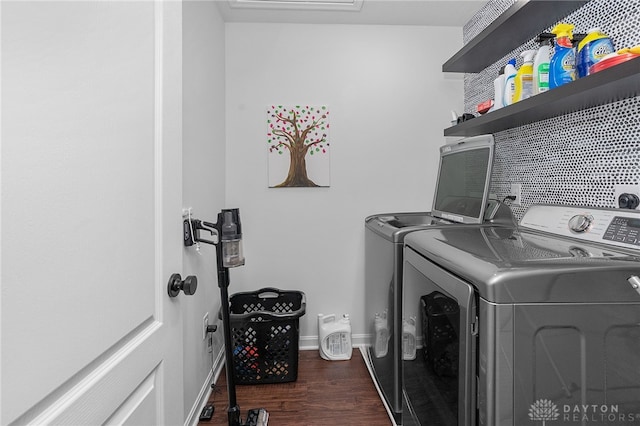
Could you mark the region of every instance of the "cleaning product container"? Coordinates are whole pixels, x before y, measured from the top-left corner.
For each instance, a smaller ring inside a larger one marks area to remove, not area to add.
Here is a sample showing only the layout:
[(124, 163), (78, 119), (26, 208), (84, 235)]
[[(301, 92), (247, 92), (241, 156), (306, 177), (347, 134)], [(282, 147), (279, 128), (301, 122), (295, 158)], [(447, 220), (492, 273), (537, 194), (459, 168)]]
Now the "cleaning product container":
[(536, 50), (526, 50), (520, 54), (524, 58), (524, 62), (517, 72), (515, 78), (515, 91), (513, 97), (514, 103), (518, 102), (533, 96), (533, 88), (534, 84), (533, 77), (533, 65), (534, 55), (536, 54)]
[(234, 378), (237, 384), (285, 383), (297, 380), (299, 343), (299, 318), (305, 314), (306, 300), (304, 292), (282, 290), (275, 288), (263, 288), (257, 291), (237, 293), (230, 296), (230, 325), (233, 350)]
[(545, 92), (549, 90), (549, 72), (551, 56), (551, 47), (554, 34), (550, 33), (543, 33), (538, 36), (537, 40), (541, 45), (536, 53), (533, 64), (534, 95)]
[(579, 79), (588, 75), (589, 75), (591, 67), (600, 61), (606, 56), (615, 52), (613, 44), (611, 40), (607, 35), (603, 33), (597, 27), (589, 30), (585, 38), (582, 39), (578, 44), (576, 63), (576, 68)]
[(515, 86), (515, 77), (517, 73), (515, 66), (516, 62), (516, 58), (512, 58), (514, 59), (509, 60), (504, 70), (504, 82), (505, 84), (503, 92), (503, 106), (508, 106), (514, 103)]
[(335, 314), (327, 314), (329, 315), (318, 314), (319, 340), (319, 351), (322, 358), (328, 360), (348, 360), (352, 357), (351, 324), (348, 314), (342, 315), (344, 316), (338, 320)]
[(416, 357), (416, 317), (412, 316), (407, 320), (403, 320), (403, 360), (414, 360)]
[(501, 67), (499, 71), (498, 76), (494, 81), (494, 104), (491, 111), (499, 109), (503, 107), (504, 95), (505, 77), (504, 75), (505, 67)]
[(556, 40), (554, 48), (554, 53), (550, 62), (549, 71), (549, 88), (552, 89), (575, 80), (575, 52), (571, 41), (574, 25), (564, 23), (560, 23), (553, 28), (552, 33), (556, 35)]

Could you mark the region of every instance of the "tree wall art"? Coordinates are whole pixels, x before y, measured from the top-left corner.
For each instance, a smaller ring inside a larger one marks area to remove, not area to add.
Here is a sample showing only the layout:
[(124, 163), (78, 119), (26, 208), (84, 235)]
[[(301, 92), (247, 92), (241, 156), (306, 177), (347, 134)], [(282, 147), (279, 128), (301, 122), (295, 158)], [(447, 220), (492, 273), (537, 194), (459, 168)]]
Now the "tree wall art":
[(294, 105), (296, 106), (272, 105), (267, 107), (267, 131), (269, 178), (269, 187), (281, 188), (286, 187), (326, 187), (330, 186), (329, 111), (327, 106)]

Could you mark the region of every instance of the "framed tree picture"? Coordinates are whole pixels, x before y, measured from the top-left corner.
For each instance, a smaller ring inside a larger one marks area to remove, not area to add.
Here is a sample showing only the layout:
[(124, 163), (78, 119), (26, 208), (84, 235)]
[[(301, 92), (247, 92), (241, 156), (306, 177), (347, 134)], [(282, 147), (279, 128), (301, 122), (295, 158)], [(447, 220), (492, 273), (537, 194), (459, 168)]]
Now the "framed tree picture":
[(267, 139), (268, 147), (269, 187), (279, 188), (286, 187), (330, 187), (329, 111), (327, 106), (320, 106), (298, 105), (292, 106), (272, 105), (267, 108)]

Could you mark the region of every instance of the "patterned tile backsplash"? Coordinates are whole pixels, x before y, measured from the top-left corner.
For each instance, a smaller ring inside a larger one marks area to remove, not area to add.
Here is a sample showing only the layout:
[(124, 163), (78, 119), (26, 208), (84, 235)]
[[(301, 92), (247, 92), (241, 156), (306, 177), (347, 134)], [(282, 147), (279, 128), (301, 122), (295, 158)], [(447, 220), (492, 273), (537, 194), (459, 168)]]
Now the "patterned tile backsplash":
[[(640, 96), (604, 105), (500, 132), (495, 134), (496, 149), (491, 191), (501, 198), (509, 194), (510, 183), (520, 183), (522, 187), (522, 205), (511, 207), (518, 221), (529, 205), (542, 203), (580, 205), (598, 207), (618, 207), (614, 197), (614, 184), (640, 185)], [(577, 33), (585, 33), (596, 26), (610, 36), (616, 49), (640, 44), (640, 2), (636, 0), (592, 0), (560, 21), (575, 24)], [(473, 113), (477, 104), (493, 97), (493, 82), (500, 68), (511, 58), (517, 57), (517, 68), (523, 63), (518, 54), (524, 50), (538, 48), (533, 38), (478, 74), (465, 74), (465, 112)], [(464, 41), (468, 42), (513, 4), (516, 0), (491, 0), (464, 26)], [(548, 32), (553, 26), (539, 30)]]

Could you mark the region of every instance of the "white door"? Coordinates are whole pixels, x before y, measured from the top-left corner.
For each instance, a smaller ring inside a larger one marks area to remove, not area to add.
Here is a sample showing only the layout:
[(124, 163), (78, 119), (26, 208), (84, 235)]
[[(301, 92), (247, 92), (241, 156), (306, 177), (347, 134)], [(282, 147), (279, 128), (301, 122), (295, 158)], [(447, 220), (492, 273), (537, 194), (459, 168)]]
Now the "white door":
[(99, 424), (174, 425), (183, 423), (182, 343), (180, 306), (185, 296), (169, 299), (166, 286), (170, 275), (181, 269), (181, 4), (176, 1), (70, 1), (60, 2), (4, 1), (0, 3), (1, 33), (1, 287), (1, 424)]

